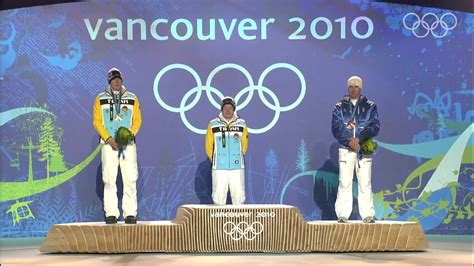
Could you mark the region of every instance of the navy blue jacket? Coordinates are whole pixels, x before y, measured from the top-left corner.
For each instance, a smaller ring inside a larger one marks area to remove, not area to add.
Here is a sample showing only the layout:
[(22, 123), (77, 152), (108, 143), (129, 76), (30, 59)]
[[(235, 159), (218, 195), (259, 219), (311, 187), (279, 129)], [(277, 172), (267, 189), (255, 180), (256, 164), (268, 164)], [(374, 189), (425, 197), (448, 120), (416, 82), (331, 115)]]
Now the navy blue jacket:
[(376, 137), (380, 128), (380, 121), (379, 123), (377, 108), (375, 102), (368, 100), (365, 96), (361, 96), (356, 106), (353, 106), (349, 96), (345, 95), (342, 100), (335, 105), (332, 115), (332, 134), (340, 144), (341, 147), (345, 148), (349, 148), (349, 139), (353, 137), (353, 130), (348, 128), (347, 125), (354, 111), (354, 119), (357, 126), (355, 135), (361, 142), (366, 139)]

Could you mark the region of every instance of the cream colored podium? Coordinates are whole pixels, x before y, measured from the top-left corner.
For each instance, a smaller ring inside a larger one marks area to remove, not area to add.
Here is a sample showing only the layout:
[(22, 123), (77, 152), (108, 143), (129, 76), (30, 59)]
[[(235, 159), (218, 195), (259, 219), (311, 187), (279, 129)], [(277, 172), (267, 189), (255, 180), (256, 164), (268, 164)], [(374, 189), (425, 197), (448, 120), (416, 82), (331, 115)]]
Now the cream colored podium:
[(107, 225), (103, 222), (56, 224), (52, 226), (40, 249), (43, 253), (133, 253), (156, 252), (267, 252), (283, 253), (288, 252), (354, 252), (377, 251), (420, 251), (428, 248), (426, 237), (420, 224), (415, 222), (378, 221), (374, 224), (365, 224), (359, 221), (351, 221), (345, 224), (340, 224), (335, 221), (305, 221), (296, 207), (285, 205), (228, 205), (224, 206), (204, 205), (183, 205), (178, 209), (176, 217), (173, 221), (160, 221), (140, 222), (135, 225), (118, 224), (114, 225)]

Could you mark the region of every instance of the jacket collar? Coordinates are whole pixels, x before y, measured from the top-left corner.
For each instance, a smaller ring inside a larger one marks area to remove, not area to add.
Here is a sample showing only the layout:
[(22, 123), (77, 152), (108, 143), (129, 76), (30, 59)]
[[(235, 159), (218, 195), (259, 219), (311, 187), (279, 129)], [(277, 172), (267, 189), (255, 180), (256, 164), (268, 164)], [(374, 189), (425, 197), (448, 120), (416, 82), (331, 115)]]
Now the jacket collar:
[[(125, 88), (126, 87), (122, 85), (120, 92), (122, 95), (122, 97), (126, 95), (127, 91), (127, 89)], [(113, 93), (111, 88), (110, 86), (104, 91), (108, 94), (112, 96)]]
[[(351, 102), (351, 100), (349, 96), (350, 95), (345, 95), (341, 100), (342, 103), (347, 103), (347, 104)], [(359, 102), (359, 104), (363, 103), (367, 101), (367, 97), (363, 95), (360, 95)]]
[(234, 112), (232, 119), (229, 122), (223, 115), (221, 111), (218, 116), (219, 121), (220, 121), (227, 124), (228, 125), (232, 124), (232, 123), (236, 122), (239, 117), (237, 114), (237, 112)]

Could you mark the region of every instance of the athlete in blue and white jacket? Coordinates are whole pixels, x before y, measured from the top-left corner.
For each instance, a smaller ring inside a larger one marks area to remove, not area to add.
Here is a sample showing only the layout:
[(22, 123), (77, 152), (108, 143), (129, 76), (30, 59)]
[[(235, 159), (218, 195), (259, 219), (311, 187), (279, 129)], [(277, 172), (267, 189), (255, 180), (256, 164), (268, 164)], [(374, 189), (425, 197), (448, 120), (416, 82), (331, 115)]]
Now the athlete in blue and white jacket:
[(337, 198), (335, 207), (339, 222), (346, 222), (352, 211), (352, 184), (354, 168), (358, 179), (358, 194), (359, 212), (364, 221), (370, 223), (374, 222), (374, 210), (371, 185), (371, 172), (372, 158), (369, 156), (362, 156), (360, 146), (364, 140), (377, 136), (380, 126), (376, 103), (361, 95), (362, 83), (362, 78), (355, 76), (351, 76), (347, 83), (349, 95), (344, 96), (342, 100), (335, 105), (332, 115), (332, 134), (340, 144), (339, 153), (339, 184)]

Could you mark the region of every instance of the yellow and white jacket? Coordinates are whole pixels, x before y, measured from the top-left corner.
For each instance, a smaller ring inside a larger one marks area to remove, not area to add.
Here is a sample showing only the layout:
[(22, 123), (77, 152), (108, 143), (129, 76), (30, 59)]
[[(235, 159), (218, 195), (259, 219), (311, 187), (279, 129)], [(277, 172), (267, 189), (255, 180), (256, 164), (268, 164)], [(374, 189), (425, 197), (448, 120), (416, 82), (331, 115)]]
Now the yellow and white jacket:
[(93, 124), (101, 138), (101, 142), (106, 142), (110, 137), (114, 138), (117, 130), (121, 127), (125, 127), (129, 129), (135, 137), (136, 136), (141, 126), (142, 122), (140, 106), (138, 99), (136, 95), (128, 91), (122, 86), (121, 92), (115, 96), (110, 88), (96, 97), (93, 110)]
[(209, 124), (206, 135), (206, 153), (212, 163), (212, 169), (219, 170), (233, 170), (246, 168), (245, 167), (244, 155), (246, 154), (248, 145), (248, 132), (245, 120), (241, 119), (235, 113), (233, 118), (230, 122), (226, 122), (221, 113), (218, 118), (212, 120)]

